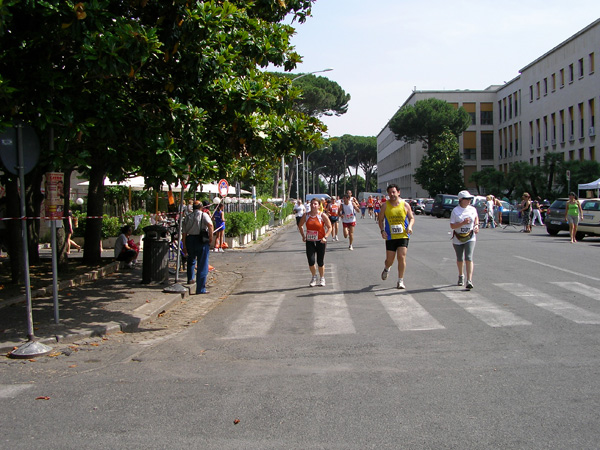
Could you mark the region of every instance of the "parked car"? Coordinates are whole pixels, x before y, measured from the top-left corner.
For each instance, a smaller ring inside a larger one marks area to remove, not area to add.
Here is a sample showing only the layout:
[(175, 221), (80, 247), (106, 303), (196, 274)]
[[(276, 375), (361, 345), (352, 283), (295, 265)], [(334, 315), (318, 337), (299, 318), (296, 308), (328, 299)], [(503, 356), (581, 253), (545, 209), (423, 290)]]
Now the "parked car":
[[(504, 224), (515, 223), (519, 222), (518, 217), (518, 211), (516, 207), (505, 201), (501, 201), (503, 207), (502, 218), (502, 223)], [(487, 205), (485, 200), (478, 200), (473, 205), (477, 210), (480, 223), (482, 227), (485, 222), (485, 217), (487, 213)], [(495, 212), (495, 218), (497, 215)]]
[(434, 201), (431, 211), (431, 215), (441, 218), (442, 217), (449, 218), (453, 209), (458, 205), (458, 195), (441, 194), (437, 194)]
[(431, 214), (431, 211), (434, 201), (433, 199), (430, 199), (425, 202), (424, 210), (424, 214), (429, 215)]
[(323, 200), (328, 200), (332, 198), (327, 194), (323, 193), (319, 193), (321, 194), (307, 194), (306, 197), (306, 202), (309, 203), (311, 202), (313, 198), (316, 198), (322, 201)]
[(577, 240), (581, 240), (586, 236), (600, 236), (600, 198), (584, 199), (581, 204), (583, 213), (583, 220), (581, 220), (578, 226), (578, 231), (576, 237)]
[(556, 236), (560, 231), (569, 231), (569, 227), (567, 222), (565, 219), (565, 213), (566, 203), (568, 200), (568, 198), (559, 198), (554, 201), (547, 210), (545, 222), (547, 233), (552, 236)]

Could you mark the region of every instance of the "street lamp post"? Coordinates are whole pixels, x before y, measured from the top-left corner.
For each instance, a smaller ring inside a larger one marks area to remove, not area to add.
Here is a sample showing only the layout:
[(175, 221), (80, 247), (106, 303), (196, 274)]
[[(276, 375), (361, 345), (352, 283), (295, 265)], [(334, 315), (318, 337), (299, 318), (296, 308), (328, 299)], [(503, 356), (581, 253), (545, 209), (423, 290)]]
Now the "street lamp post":
[(300, 78), (313, 74), (326, 72), (334, 70), (333, 68), (328, 68), (326, 69), (320, 70), (302, 74), (296, 77), (291, 80), (292, 82)]
[[(303, 162), (302, 161), (303, 166), (303, 195), (306, 200), (306, 185), (308, 180), (308, 176), (306, 168), (306, 164), (308, 163), (308, 158), (310, 154), (305, 157), (305, 153), (304, 151), (302, 156)], [(325, 69), (311, 72), (302, 74), (295, 77), (290, 80), (293, 82), (305, 76), (314, 74), (319, 73), (328, 72), (334, 70), (333, 68), (327, 68)], [(299, 187), (297, 186), (297, 196)], [(297, 178), (297, 183), (298, 185), (298, 176)]]

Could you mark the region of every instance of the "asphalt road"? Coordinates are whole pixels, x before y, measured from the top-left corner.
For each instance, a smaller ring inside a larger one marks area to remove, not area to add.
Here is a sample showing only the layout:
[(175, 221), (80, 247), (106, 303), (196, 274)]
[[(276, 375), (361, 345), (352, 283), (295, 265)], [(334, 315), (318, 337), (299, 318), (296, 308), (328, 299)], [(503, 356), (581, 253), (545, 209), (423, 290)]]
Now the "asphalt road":
[(4, 425), (0, 448), (183, 448), (222, 449), (444, 449), (598, 449), (600, 397), (598, 345), (600, 338), (600, 275), (596, 269), (600, 240), (589, 239), (573, 245), (565, 233), (551, 238), (539, 226), (529, 235), (512, 228), (480, 231), (475, 253), (475, 288), (471, 293), (456, 285), (456, 267), (450, 242), (448, 220), (418, 216), (409, 250), (405, 292), (395, 289), (394, 268), (385, 282), (380, 279), (385, 249), (375, 222), (359, 219), (353, 252), (344, 240), (329, 243), (326, 259), (327, 287), (307, 287), (310, 278), (299, 234), (290, 226), (265, 252), (244, 255), (239, 267), (244, 276), (234, 293), (198, 322), (156, 339), (86, 348), (67, 357), (1, 366), (0, 419)]

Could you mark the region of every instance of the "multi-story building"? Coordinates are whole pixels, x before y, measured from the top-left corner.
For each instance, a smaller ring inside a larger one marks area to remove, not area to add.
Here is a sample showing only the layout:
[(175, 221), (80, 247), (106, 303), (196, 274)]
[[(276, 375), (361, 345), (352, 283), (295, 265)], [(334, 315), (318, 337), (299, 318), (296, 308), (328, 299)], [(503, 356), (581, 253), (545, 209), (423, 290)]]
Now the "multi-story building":
[[(542, 166), (545, 154), (550, 152), (562, 154), (564, 160), (596, 160), (596, 118), (600, 113), (600, 78), (596, 72), (596, 55), (600, 55), (600, 23), (599, 19), (520, 70), (520, 75), (504, 85), (491, 86), (484, 90), (428, 91), (414, 91), (402, 105), (411, 105), (420, 100), (434, 97), (446, 101), (457, 107), (462, 107), (472, 116), (472, 124), (459, 138), (459, 146), (465, 162), (464, 178), (466, 187), (475, 187), (470, 180), (472, 173), (491, 166), (508, 174), (512, 163), (519, 161)], [(404, 197), (420, 197), (428, 194), (413, 180), (413, 174), (425, 152), (421, 143), (408, 144), (397, 139), (387, 124), (377, 137), (378, 151), (378, 186), (383, 192), (388, 184), (395, 183), (400, 187)]]

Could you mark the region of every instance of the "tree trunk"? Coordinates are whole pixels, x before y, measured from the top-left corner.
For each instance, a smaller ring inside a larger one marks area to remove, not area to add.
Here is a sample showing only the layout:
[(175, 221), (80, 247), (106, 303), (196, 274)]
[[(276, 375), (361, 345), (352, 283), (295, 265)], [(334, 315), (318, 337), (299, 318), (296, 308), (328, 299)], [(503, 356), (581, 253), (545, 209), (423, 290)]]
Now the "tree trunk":
[(290, 163), (288, 167), (289, 167), (289, 171), (288, 172), (289, 174), (288, 179), (287, 190), (286, 199), (290, 198), (291, 191), (294, 180), (293, 180), (295, 173), (295, 165), (294, 163)]
[(91, 167), (90, 174), (87, 211), (88, 217), (86, 220), (84, 255), (83, 259), (86, 264), (96, 264), (100, 262), (101, 258), (101, 244), (102, 218), (104, 202), (104, 181), (106, 170), (104, 167)]

